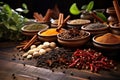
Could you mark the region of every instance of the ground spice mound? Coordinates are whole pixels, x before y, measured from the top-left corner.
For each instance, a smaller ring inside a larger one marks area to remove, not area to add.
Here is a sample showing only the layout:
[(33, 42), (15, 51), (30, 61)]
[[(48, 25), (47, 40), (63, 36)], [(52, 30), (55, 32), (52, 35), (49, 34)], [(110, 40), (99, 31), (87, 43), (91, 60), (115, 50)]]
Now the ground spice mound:
[(50, 28), (52, 29), (48, 29), (40, 34), (40, 35), (45, 36), (49, 36), (56, 35), (61, 32), (63, 31), (61, 29), (59, 33), (58, 31), (57, 33), (56, 28)]
[(107, 33), (101, 36), (96, 38), (95, 40), (98, 42), (109, 44), (115, 44), (120, 43), (120, 36), (110, 33)]

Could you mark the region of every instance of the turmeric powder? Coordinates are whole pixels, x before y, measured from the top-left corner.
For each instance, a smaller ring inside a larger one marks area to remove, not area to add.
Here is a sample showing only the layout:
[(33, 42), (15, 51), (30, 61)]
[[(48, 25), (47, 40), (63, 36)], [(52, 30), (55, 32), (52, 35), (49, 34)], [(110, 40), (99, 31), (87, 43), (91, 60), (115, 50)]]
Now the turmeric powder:
[(50, 28), (52, 29), (48, 29), (40, 34), (42, 36), (47, 36), (56, 35), (62, 31), (58, 32), (57, 33), (56, 28)]
[(104, 43), (107, 44), (116, 44), (120, 43), (120, 36), (110, 33), (107, 33), (103, 35), (96, 38), (95, 40), (98, 42)]

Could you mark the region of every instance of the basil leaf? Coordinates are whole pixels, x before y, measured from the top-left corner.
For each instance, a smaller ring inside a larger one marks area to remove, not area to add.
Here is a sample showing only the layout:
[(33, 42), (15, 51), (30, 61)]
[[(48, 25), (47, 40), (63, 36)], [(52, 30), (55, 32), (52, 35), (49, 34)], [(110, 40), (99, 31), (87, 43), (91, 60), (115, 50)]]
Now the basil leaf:
[(103, 13), (97, 12), (96, 11), (96, 15), (104, 21), (107, 21), (107, 18)]
[(79, 10), (76, 4), (77, 3), (73, 3), (70, 8), (69, 10), (71, 14), (75, 15), (79, 15), (81, 11)]
[(90, 1), (88, 5), (87, 6), (86, 11), (91, 11), (92, 10), (94, 5), (94, 1)]

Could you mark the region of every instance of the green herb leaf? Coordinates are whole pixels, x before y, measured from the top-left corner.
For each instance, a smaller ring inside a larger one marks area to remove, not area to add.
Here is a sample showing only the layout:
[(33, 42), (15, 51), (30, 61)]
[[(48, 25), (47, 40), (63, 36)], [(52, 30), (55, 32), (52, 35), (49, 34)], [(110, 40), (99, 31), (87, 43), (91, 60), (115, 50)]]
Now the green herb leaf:
[(69, 10), (71, 14), (75, 15), (79, 15), (81, 11), (79, 10), (76, 4), (77, 3), (73, 3), (70, 8)]
[(96, 12), (96, 15), (104, 21), (108, 21), (107, 20), (106, 16), (102, 13), (98, 12)]
[(94, 5), (94, 1), (90, 1), (88, 5), (87, 6), (86, 11), (91, 11), (92, 10)]
[(22, 6), (24, 9), (28, 9), (26, 4), (24, 3), (23, 2)]
[(7, 14), (10, 18), (12, 14), (12, 11), (9, 5), (5, 4), (7, 5), (3, 5), (3, 11), (7, 12), (6, 13), (6, 16)]
[(88, 5), (83, 5), (81, 8), (81, 9), (86, 10), (87, 6)]

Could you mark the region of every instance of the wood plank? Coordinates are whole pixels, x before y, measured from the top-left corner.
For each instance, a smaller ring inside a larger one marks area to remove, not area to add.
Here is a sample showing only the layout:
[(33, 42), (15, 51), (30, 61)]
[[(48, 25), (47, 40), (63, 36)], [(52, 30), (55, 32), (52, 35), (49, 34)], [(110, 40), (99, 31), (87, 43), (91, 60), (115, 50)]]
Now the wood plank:
[[(52, 70), (42, 68), (38, 67), (35, 67), (36, 61), (35, 59), (29, 60), (26, 59), (24, 60), (19, 59), (21, 60), (18, 59), (22, 57), (21, 56), (22, 52), (19, 52), (16, 48), (15, 50), (15, 45), (17, 44), (13, 44), (11, 43), (10, 45), (6, 47), (4, 46), (5, 47), (0, 47), (0, 80), (6, 80), (11, 79), (11, 75), (14, 74), (19, 78), (19, 79), (16, 80), (18, 80), (21, 78), (22, 80), (22, 78), (26, 80), (34, 80), (34, 79), (36, 80), (38, 76), (40, 79), (41, 80), (87, 80), (88, 78), (92, 78), (92, 80), (120, 80), (120, 66), (118, 66), (118, 71), (110, 71), (112, 72), (105, 71), (101, 71), (99, 74), (90, 72), (90, 71), (83, 70), (71, 69), (59, 69), (61, 68), (54, 69), (54, 72), (52, 72)], [(12, 60), (13, 56), (14, 55), (16, 56), (16, 60)], [(73, 74), (75, 75), (71, 75), (71, 71)], [(24, 67), (23, 63), (26, 64)], [(62, 72), (65, 71), (65, 73)], [(7, 76), (9, 77), (6, 77)]]
[[(78, 77), (74, 77), (68, 76), (60, 72), (53, 72), (50, 70), (42, 68), (38, 68), (30, 65), (26, 65), (24, 66), (21, 64), (7, 61), (1, 60), (0, 59), (0, 63), (3, 65), (0, 65), (0, 71), (1, 77), (0, 75), (0, 80), (3, 80), (4, 77), (4, 80), (8, 80), (9, 77), (11, 80), (12, 77), (9, 76), (12, 76), (13, 74), (17, 77), (18, 76), (19, 78), (19, 75), (27, 76), (28, 77), (29, 76), (33, 78), (33, 79), (30, 80), (34, 80), (35, 77), (37, 79), (39, 76), (40, 80), (62, 80), (66, 79), (71, 80), (78, 80), (83, 79), (81, 80), (86, 80), (88, 79)], [(5, 78), (7, 74), (8, 77), (6, 78)]]

